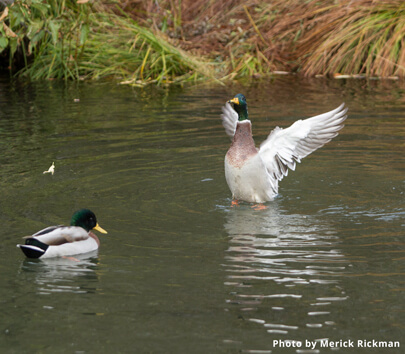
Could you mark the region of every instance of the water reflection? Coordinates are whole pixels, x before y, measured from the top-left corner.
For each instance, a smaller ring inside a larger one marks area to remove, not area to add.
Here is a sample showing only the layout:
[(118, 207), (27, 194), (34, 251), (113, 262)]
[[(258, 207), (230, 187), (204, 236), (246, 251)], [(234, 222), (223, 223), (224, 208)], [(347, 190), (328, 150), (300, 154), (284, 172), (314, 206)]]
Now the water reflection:
[(45, 259), (26, 259), (22, 262), (21, 269), (29, 277), (31, 282), (34, 282), (37, 286), (37, 294), (47, 295), (53, 293), (59, 292), (70, 293), (94, 293), (96, 290), (96, 286), (92, 287), (92, 283), (96, 284), (98, 281), (98, 276), (96, 270), (99, 262), (97, 256), (97, 250), (92, 252), (72, 257), (55, 258)]
[(289, 339), (318, 338), (322, 334), (316, 333), (311, 334), (307, 331), (317, 331), (321, 328), (335, 325), (333, 312), (335, 303), (348, 298), (341, 284), (341, 277), (345, 274), (349, 261), (339, 248), (340, 241), (336, 231), (329, 225), (316, 217), (295, 214), (289, 215), (281, 210), (279, 204), (275, 202), (268, 205), (266, 210), (256, 211), (246, 204), (228, 211), (224, 227), (230, 237), (229, 244), (225, 257), (226, 278), (225, 285), (230, 288), (228, 302), (230, 311), (237, 309), (249, 321), (263, 326), (266, 331), (278, 338), (282, 336), (290, 335)]

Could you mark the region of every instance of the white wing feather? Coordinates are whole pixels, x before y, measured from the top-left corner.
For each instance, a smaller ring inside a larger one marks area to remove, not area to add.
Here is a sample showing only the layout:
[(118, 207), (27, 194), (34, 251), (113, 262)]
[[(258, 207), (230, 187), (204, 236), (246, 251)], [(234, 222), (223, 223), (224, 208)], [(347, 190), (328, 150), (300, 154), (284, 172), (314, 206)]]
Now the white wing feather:
[(346, 118), (347, 107), (344, 110), (344, 103), (332, 111), (303, 120), (298, 120), (288, 128), (284, 129), (277, 127), (271, 132), (266, 140), (261, 144), (259, 152), (271, 177), (279, 181), (288, 174), (288, 168), (295, 171), (296, 162), (301, 162), (301, 159), (305, 157), (328, 142), (333, 138), (338, 135), (338, 131), (344, 127), (343, 123)]
[(231, 139), (233, 138), (235, 133), (238, 120), (238, 115), (234, 109), (232, 108), (231, 104), (227, 102), (223, 108), (222, 106), (222, 110), (223, 114), (221, 114), (222, 122), (223, 125), (225, 129), (226, 133)]

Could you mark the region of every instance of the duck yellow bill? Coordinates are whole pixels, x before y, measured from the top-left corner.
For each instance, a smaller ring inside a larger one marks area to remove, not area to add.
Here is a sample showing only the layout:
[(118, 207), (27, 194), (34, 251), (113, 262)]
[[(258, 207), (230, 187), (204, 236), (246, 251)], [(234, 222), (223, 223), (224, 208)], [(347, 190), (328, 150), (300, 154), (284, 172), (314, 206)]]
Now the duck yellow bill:
[(107, 231), (100, 227), (98, 223), (97, 223), (95, 227), (93, 229), (105, 234), (107, 234)]
[(228, 101), (230, 103), (234, 103), (238, 105), (239, 105), (239, 99), (236, 97)]

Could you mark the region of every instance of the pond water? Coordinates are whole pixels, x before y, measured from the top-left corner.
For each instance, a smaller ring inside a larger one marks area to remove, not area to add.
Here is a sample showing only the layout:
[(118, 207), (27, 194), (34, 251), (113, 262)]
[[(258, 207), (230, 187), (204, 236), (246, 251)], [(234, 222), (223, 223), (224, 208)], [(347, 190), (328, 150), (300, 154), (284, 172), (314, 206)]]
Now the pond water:
[[(6, 353), (281, 353), (329, 353), (337, 350), (321, 346), (321, 340), (337, 341), (338, 353), (404, 353), (404, 191), (405, 83), (391, 81), (301, 80), (289, 77), (252, 83), (165, 89), (156, 88), (136, 89), (111, 83), (92, 83), (68, 84), (53, 82), (33, 84), (0, 80), (0, 220), (1, 224), (0, 265), (0, 351)], [(223, 159), (230, 142), (221, 125), (221, 106), (238, 92), (246, 94), (257, 146), (276, 125), (286, 127), (296, 120), (331, 110), (344, 101), (349, 108), (349, 117), (340, 135), (327, 145), (307, 157), (280, 185), (278, 197), (263, 210), (254, 210), (249, 203), (233, 207), (224, 175)], [(100, 235), (101, 248), (96, 252), (71, 259), (28, 260), (15, 245), (25, 236), (49, 225), (68, 223), (73, 212), (84, 207), (92, 209), (108, 235)], [(389, 345), (398, 340), (401, 348), (362, 348), (381, 342)], [(55, 175), (43, 174), (55, 161)]]

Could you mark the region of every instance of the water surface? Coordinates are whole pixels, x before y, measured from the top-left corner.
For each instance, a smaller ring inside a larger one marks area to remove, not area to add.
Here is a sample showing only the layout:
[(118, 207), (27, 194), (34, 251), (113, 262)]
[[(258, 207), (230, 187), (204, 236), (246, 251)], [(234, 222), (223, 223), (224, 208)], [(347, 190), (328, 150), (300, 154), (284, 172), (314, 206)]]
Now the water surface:
[[(356, 349), (339, 348), (341, 353), (402, 353), (403, 349), (375, 349), (357, 348), (357, 340), (400, 341), (404, 337), (403, 278), (404, 181), (405, 85), (400, 82), (298, 80), (294, 78), (283, 78), (268, 82), (169, 89), (148, 88), (140, 90), (108, 83), (67, 84), (52, 82), (34, 84), (0, 81), (0, 161), (2, 169), (0, 181), (1, 262), (0, 299), (1, 307), (0, 348), (2, 352), (75, 353), (147, 353), (280, 353), (327, 353), (333, 350), (320, 347), (320, 339), (356, 341)], [(248, 204), (232, 207), (230, 194), (224, 178), (223, 159), (230, 142), (221, 125), (219, 108), (239, 91), (247, 96), (256, 143), (260, 143), (276, 125), (286, 127), (296, 120), (331, 110), (344, 101), (350, 109), (346, 126), (337, 138), (305, 159), (280, 185), (278, 197), (263, 210), (255, 210)], [(109, 235), (100, 235), (101, 247), (98, 252), (71, 259), (27, 260), (16, 246), (22, 237), (49, 225), (68, 223), (74, 210), (85, 207), (92, 209)], [(315, 348), (278, 348), (273, 341), (318, 341)], [(55, 161), (55, 175), (42, 174)]]

